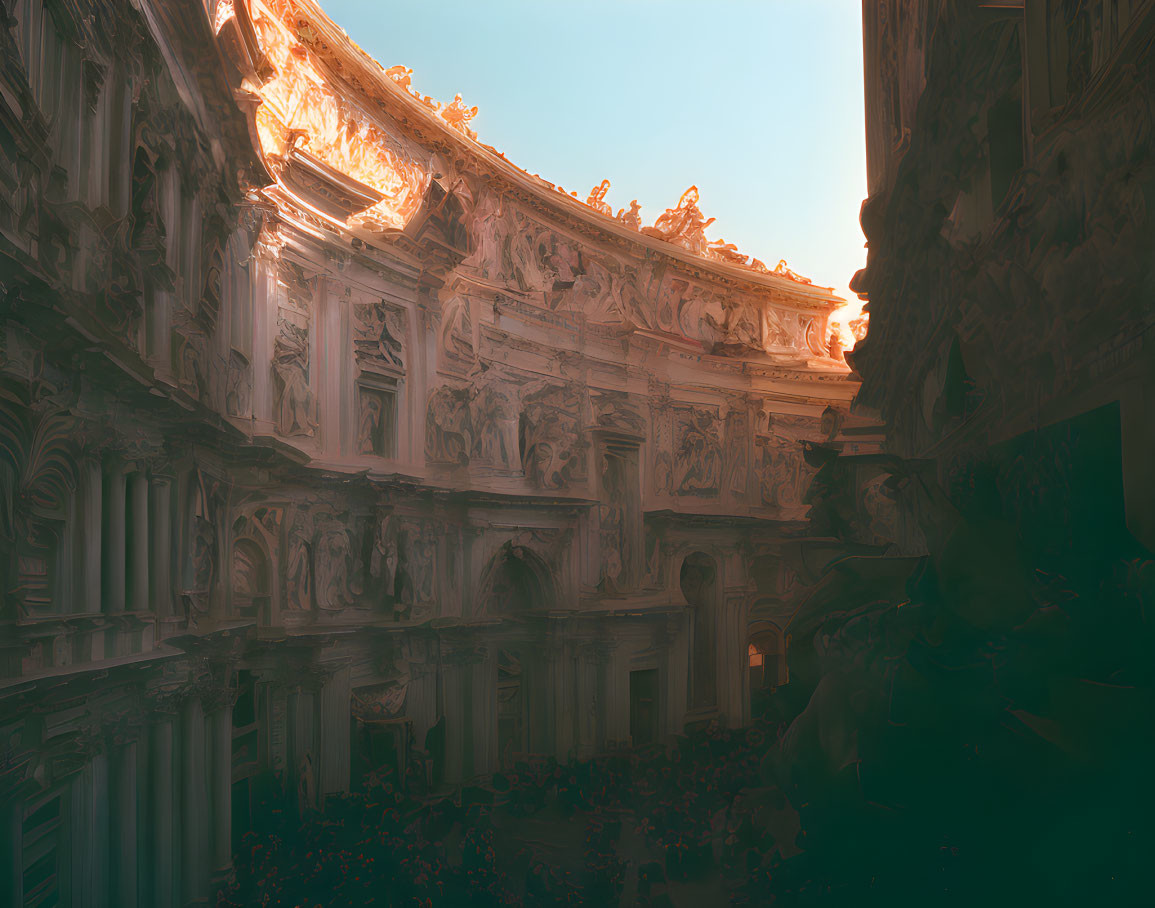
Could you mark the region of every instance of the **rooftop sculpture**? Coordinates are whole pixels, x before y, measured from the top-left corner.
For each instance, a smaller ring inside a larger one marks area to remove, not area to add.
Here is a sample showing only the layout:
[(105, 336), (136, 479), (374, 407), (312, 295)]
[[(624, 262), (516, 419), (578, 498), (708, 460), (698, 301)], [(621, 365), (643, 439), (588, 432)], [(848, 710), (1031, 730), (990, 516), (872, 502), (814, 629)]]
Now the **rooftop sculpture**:
[[(362, 216), (389, 226), (403, 226), (418, 204), (428, 177), (414, 161), (407, 161), (387, 144), (377, 129), (364, 123), (338, 100), (320, 89), (326, 80), (305, 50), (317, 37), (308, 26), (291, 29), (272, 17), (258, 17), (257, 24), (278, 76), (260, 90), (265, 101), (257, 116), (265, 152), (278, 158), (291, 150), (299, 136), (302, 150), (379, 192), (384, 198)], [(805, 284), (812, 282), (787, 268), (784, 261), (773, 270), (721, 238), (708, 239), (705, 232), (716, 219), (705, 217), (698, 205), (699, 189), (692, 185), (682, 195), (675, 207), (665, 210), (651, 226), (643, 226), (637, 199), (615, 213), (606, 197), (612, 184), (605, 178), (584, 199), (585, 206), (647, 236), (672, 244), (696, 256)], [(459, 93), (447, 105), (417, 91), (412, 84), (413, 70), (401, 64), (384, 69), (384, 74), (404, 93), (428, 109), (444, 124), (507, 162), (508, 158), (498, 150), (481, 143), (469, 123), (478, 115), (478, 106), (467, 107)], [(582, 203), (581, 195), (531, 174), (548, 188)], [(299, 85), (310, 86), (302, 95)]]

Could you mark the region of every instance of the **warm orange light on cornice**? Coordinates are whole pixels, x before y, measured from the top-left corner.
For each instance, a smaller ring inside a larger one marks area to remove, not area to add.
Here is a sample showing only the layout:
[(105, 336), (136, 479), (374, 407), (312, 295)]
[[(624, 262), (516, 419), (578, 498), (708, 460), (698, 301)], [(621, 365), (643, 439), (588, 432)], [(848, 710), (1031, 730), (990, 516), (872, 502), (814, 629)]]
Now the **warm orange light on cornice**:
[(338, 171), (380, 193), (384, 198), (361, 213), (358, 217), (391, 228), (403, 228), (419, 208), (430, 177), (403, 148), (335, 90), (313, 64), (301, 40), (261, 0), (253, 0), (252, 13), (262, 48), (276, 74), (259, 89), (262, 102), (256, 111), (256, 126), (262, 149), (274, 172), (294, 148), (299, 148)]

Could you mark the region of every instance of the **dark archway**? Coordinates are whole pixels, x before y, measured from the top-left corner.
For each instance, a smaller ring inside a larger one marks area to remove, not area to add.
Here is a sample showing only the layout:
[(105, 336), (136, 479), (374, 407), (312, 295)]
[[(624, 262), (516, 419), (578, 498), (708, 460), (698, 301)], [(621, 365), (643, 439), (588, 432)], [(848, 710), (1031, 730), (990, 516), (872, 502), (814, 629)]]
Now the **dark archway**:
[(548, 567), (542, 559), (528, 548), (506, 543), (492, 559), (483, 577), (481, 588), (481, 613), (493, 616), (512, 616), (528, 612), (552, 608), (555, 600), (552, 580)]

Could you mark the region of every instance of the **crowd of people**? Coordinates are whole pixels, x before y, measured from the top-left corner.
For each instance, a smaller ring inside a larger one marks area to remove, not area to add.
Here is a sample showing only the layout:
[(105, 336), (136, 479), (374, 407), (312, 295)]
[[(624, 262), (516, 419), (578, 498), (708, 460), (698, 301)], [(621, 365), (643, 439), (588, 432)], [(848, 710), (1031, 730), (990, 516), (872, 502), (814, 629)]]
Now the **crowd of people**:
[[(327, 800), (323, 812), (298, 812), (275, 794), (262, 806), (235, 859), (233, 877), (219, 895), (219, 906), (616, 905), (628, 887), (635, 905), (674, 904), (671, 894), (679, 883), (709, 877), (721, 903), (762, 904), (771, 889), (764, 888), (768, 876), (803, 853), (798, 815), (784, 791), (764, 785), (759, 773), (764, 752), (779, 730), (766, 721), (734, 731), (711, 725), (668, 746), (618, 752), (563, 764), (550, 759), (518, 763), (513, 772), (496, 774), (489, 785), (436, 796), (420, 783), (420, 774), (408, 773), (401, 785), (391, 771), (368, 775), (362, 791)], [(549, 817), (554, 824), (579, 824), (584, 831), (582, 852), (564, 867), (509, 837), (508, 830), (525, 817)], [(642, 845), (627, 859), (621, 846), (626, 836)]]
[(234, 877), (220, 894), (219, 906), (666, 906), (761, 905), (792, 906), (1148, 904), (1149, 856), (1155, 849), (1152, 707), (1155, 697), (1155, 559), (1106, 533), (1060, 549), (1066, 560), (1017, 550), (991, 518), (965, 511), (946, 540), (908, 579), (904, 596), (893, 601), (849, 593), (837, 609), (797, 624), (789, 685), (763, 704), (765, 714), (743, 730), (710, 725), (655, 747), (611, 752), (588, 760), (522, 762), (479, 787), (432, 792), (415, 760), (403, 777), (372, 773), (358, 792), (325, 802), (323, 812), (296, 811), (271, 794), (236, 857)]

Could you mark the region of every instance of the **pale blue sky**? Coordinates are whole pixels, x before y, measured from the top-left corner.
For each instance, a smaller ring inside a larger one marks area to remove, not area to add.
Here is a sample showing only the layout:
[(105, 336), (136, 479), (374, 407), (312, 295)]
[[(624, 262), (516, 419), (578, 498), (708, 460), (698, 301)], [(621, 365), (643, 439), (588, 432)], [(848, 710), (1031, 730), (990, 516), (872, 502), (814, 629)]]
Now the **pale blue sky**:
[(320, 0), (324, 9), (356, 42), (386, 67), (399, 63), (414, 68), (413, 88), (446, 102), (459, 91), (468, 105), (481, 108), (473, 123), (482, 141), (503, 151), (516, 165), (585, 196), (604, 177), (613, 183), (607, 199), (616, 210), (637, 197), (648, 225), (692, 183), (699, 185), (703, 213), (717, 219), (707, 235), (722, 238), (773, 266), (782, 257), (797, 271), (853, 300), (846, 287), (866, 258), (857, 214), (866, 191), (860, 0), (483, 0)]

